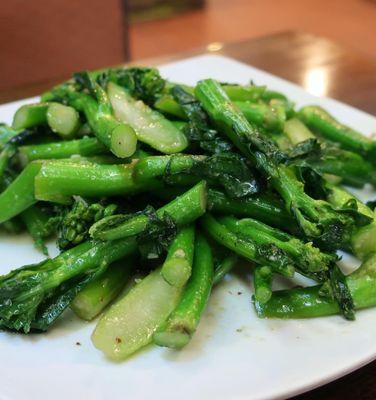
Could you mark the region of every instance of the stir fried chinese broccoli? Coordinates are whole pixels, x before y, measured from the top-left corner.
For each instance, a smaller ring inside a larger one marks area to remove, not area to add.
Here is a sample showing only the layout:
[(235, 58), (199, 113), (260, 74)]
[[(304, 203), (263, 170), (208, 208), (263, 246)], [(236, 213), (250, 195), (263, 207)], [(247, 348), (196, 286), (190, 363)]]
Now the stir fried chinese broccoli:
[[(123, 360), (148, 343), (179, 350), (188, 344), (197, 329), (212, 291), (229, 274), (236, 273), (238, 263), (246, 265), (253, 276), (255, 312), (262, 318), (306, 318), (337, 314), (354, 321), (358, 309), (376, 306), (376, 224), (374, 210), (351, 194), (351, 187), (376, 186), (376, 142), (340, 122), (321, 107), (312, 105), (297, 109), (287, 97), (264, 86), (227, 84), (208, 79), (198, 82), (194, 87), (167, 81), (153, 68), (131, 67), (77, 73), (69, 80), (43, 94), (39, 103), (24, 105), (17, 110), (11, 125), (0, 124), (0, 228), (8, 235), (26, 230), (34, 241), (36, 248), (48, 257), (47, 241), (55, 240), (60, 253), (37, 264), (22, 266), (0, 277), (0, 328), (25, 333), (48, 330), (69, 306), (83, 320), (91, 320), (102, 313), (92, 336), (94, 345), (112, 359)], [(301, 274), (314, 282), (313, 286), (274, 291), (273, 283), (277, 275), (289, 280)], [(351, 253), (362, 261), (360, 268), (346, 277), (339, 265), (339, 250)]]

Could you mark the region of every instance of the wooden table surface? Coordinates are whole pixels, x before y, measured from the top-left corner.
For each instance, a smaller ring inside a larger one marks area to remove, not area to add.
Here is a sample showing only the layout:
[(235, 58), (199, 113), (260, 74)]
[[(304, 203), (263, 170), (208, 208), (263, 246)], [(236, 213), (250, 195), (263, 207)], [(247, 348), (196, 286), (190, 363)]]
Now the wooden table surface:
[[(259, 68), (296, 83), (302, 86), (308, 91), (314, 94), (320, 94), (337, 99), (372, 114), (376, 116), (376, 63), (353, 49), (348, 48), (324, 38), (304, 33), (290, 32), (284, 32), (278, 34), (236, 43), (229, 44), (213, 43), (206, 48), (169, 57), (141, 61), (137, 64), (151, 64), (155, 65), (191, 56), (209, 52), (225, 55)], [(347, 400), (376, 400), (376, 361), (359, 370), (336, 381), (293, 399), (297, 400)], [(26, 87), (16, 88), (6, 92), (0, 92), (0, 103), (7, 102), (39, 94), (58, 81), (52, 82), (42, 82)]]

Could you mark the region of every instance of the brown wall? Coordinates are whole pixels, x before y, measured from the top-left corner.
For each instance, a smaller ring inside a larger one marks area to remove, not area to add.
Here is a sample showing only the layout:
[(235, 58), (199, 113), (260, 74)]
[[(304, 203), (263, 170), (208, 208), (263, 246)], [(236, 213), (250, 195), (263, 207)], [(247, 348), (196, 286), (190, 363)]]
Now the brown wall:
[(124, 11), (120, 0), (0, 0), (0, 90), (4, 90), (35, 82), (64, 77), (77, 70), (97, 68), (108, 65), (112, 65), (125, 61), (126, 35), (124, 20)]

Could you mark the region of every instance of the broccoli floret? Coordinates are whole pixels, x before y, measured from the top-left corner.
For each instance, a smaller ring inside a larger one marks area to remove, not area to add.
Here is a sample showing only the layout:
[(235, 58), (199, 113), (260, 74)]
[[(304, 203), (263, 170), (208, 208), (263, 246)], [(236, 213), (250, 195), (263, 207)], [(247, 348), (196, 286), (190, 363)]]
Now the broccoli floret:
[(57, 245), (61, 250), (70, 248), (90, 238), (88, 232), (91, 225), (103, 218), (114, 214), (118, 207), (114, 204), (105, 205), (101, 203), (89, 203), (84, 199), (80, 197), (76, 197), (72, 206), (63, 208), (60, 215), (57, 220), (58, 224), (57, 233), (58, 234)]

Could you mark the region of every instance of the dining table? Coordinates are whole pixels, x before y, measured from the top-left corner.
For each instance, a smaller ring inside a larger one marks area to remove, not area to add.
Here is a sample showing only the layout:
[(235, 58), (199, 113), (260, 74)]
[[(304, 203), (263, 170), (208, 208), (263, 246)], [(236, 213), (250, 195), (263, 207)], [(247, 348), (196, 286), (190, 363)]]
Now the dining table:
[[(244, 63), (263, 70), (301, 86), (308, 92), (318, 96), (326, 96), (343, 102), (371, 114), (376, 116), (376, 60), (354, 48), (350, 47), (327, 38), (304, 32), (287, 31), (231, 43), (213, 42), (204, 47), (175, 54), (151, 59), (135, 60), (130, 64), (145, 65), (159, 65), (185, 58), (203, 54), (218, 54), (229, 57)], [(294, 400), (376, 400), (376, 360), (359, 369), (339, 379), (294, 398)], [(0, 91), (0, 104), (40, 94), (53, 85), (68, 77), (61, 77), (57, 79), (34, 83), (27, 86), (13, 88), (5, 91)]]

